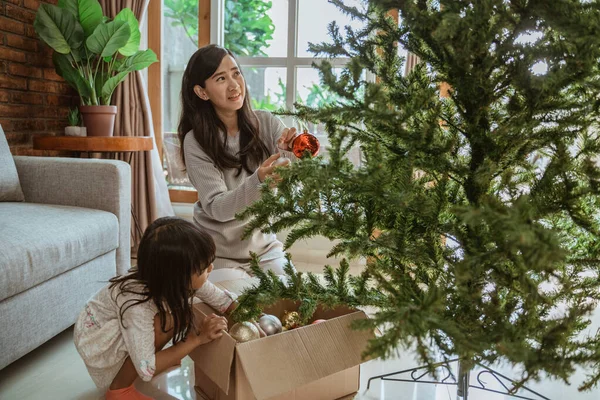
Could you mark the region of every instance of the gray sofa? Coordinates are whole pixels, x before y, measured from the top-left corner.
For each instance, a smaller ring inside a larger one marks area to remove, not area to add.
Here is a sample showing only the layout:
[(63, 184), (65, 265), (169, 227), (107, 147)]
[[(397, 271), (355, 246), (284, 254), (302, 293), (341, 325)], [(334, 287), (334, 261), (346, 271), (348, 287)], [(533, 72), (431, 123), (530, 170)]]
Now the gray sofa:
[(127, 271), (130, 263), (130, 214), (131, 178), (129, 165), (123, 162), (105, 160), (37, 157), (12, 157), (0, 126), (0, 370), (72, 325), (87, 300), (112, 277)]

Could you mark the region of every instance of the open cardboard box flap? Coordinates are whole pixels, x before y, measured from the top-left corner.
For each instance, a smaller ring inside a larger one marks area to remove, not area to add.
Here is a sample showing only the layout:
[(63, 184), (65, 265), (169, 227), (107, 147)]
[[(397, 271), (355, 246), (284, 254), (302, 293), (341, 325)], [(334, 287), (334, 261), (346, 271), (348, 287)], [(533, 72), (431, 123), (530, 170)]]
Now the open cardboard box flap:
[(237, 354), (255, 396), (259, 400), (269, 398), (292, 390), (319, 379), (355, 366), (362, 362), (361, 354), (367, 346), (367, 341), (373, 337), (373, 332), (352, 330), (349, 326), (353, 320), (367, 317), (362, 311), (355, 311), (348, 314), (336, 317), (325, 322), (300, 328), (257, 340), (236, 344)]
[[(236, 345), (236, 341), (225, 333), (222, 337), (209, 343), (197, 347), (189, 356), (195, 361), (195, 368), (199, 368), (217, 385), (227, 394), (229, 389), (232, 364)], [(211, 307), (203, 303), (198, 303), (193, 306), (202, 313), (196, 313), (201, 321), (205, 316), (215, 312)]]

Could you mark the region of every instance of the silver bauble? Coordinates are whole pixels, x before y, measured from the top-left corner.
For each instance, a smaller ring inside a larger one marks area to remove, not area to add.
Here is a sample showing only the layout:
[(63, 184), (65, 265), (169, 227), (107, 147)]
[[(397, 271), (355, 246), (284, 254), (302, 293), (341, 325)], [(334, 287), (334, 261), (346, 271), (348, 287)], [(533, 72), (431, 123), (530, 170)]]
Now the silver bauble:
[(258, 328), (254, 324), (250, 322), (245, 321), (238, 323), (234, 324), (229, 331), (229, 335), (233, 338), (238, 342), (246, 342), (251, 340), (260, 339), (260, 334)]
[(268, 314), (266, 314), (259, 318), (259, 325), (268, 337), (269, 336), (282, 332), (282, 324), (280, 320), (276, 316)]

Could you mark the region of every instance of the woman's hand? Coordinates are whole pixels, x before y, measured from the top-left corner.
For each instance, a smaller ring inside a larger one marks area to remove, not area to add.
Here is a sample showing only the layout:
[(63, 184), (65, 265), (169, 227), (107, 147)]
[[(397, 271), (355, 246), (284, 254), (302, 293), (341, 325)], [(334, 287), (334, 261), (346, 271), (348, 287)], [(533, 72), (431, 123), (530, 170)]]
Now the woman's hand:
[(200, 344), (204, 344), (210, 342), (215, 339), (220, 338), (227, 329), (227, 319), (223, 317), (214, 314), (210, 314), (204, 318), (200, 326), (200, 333), (196, 336)]
[(289, 164), (289, 159), (287, 163), (281, 164), (277, 164), (276, 162), (281, 156), (279, 153), (271, 155), (267, 160), (266, 159), (263, 163), (258, 169), (257, 174), (258, 172), (258, 177), (261, 183), (269, 176), (274, 175), (275, 179), (279, 177), (273, 174), (275, 168), (280, 166)]
[(291, 149), (293, 140), (298, 136), (298, 134), (296, 128), (292, 127), (293, 128), (285, 128), (277, 142), (277, 147), (280, 149), (288, 151)]

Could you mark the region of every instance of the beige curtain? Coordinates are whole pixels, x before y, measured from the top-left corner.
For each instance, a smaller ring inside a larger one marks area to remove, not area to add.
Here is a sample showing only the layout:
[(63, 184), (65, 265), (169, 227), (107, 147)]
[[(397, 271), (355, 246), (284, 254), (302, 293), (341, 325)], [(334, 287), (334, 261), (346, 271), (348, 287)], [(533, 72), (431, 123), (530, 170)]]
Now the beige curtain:
[(408, 75), (415, 66), (419, 63), (420, 59), (414, 54), (409, 52), (406, 57), (405, 71), (404, 76)]
[[(153, 150), (149, 152), (135, 152), (131, 158), (132, 176), (132, 209), (142, 233), (151, 222), (160, 217), (174, 214), (170, 201), (161, 162), (155, 140)], [(148, 96), (144, 82), (142, 73), (138, 71), (128, 75), (125, 81), (120, 84), (115, 91), (112, 98), (112, 104), (118, 106), (118, 112), (115, 124), (114, 136), (145, 136), (154, 137), (153, 125)], [(149, 1), (150, 0), (99, 0), (106, 16), (113, 18), (124, 8), (130, 8), (142, 25)], [(132, 223), (132, 247), (136, 249), (141, 237), (134, 220)]]

